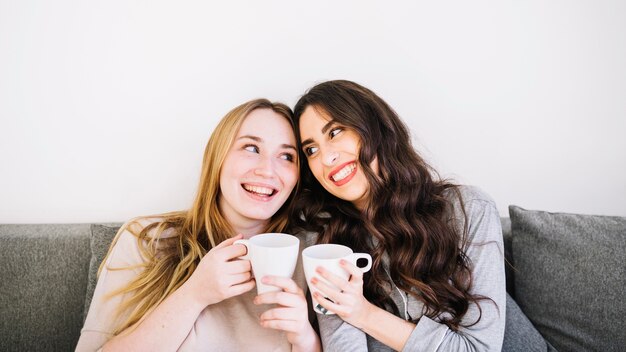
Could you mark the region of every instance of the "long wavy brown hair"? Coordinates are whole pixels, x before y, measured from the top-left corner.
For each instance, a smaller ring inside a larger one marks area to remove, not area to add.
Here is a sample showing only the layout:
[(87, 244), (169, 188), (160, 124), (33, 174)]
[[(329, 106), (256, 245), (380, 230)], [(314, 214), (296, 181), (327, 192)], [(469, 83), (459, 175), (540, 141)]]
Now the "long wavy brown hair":
[[(213, 132), (205, 148), (199, 185), (194, 203), (190, 209), (131, 220), (120, 229), (99, 269), (100, 273), (123, 231), (127, 230), (136, 236), (144, 262), (137, 277), (126, 286), (110, 293), (106, 296), (125, 295), (123, 302), (118, 310), (118, 317), (123, 317), (114, 334), (119, 333), (143, 320), (147, 314), (189, 279), (204, 255), (212, 248), (235, 234), (233, 229), (224, 217), (218, 206), (220, 194), (219, 182), (222, 165), (243, 121), (255, 109), (270, 109), (282, 116), (294, 127), (292, 111), (289, 107), (281, 103), (273, 103), (266, 99), (256, 99), (238, 106), (224, 116)], [(270, 220), (264, 232), (281, 232), (287, 228), (290, 211), (298, 185), (297, 184), (289, 198)], [(130, 268), (118, 268), (106, 267), (110, 270), (126, 270)], [(170, 230), (174, 235), (163, 236), (166, 230)], [(141, 222), (150, 222), (146, 226)]]
[[(356, 252), (372, 253), (373, 263), (370, 274), (364, 276), (364, 295), (370, 302), (398, 313), (398, 309), (388, 295), (392, 289), (383, 265), (383, 253), (389, 254), (389, 276), (398, 287), (424, 303), (426, 308), (424, 314), (430, 318), (436, 318), (456, 331), (470, 304), (484, 298), (469, 293), (472, 282), (469, 260), (463, 249), (467, 240), (467, 215), (460, 223), (454, 218), (450, 198), (457, 197), (462, 202), (458, 186), (439, 177), (437, 173), (413, 148), (408, 129), (389, 105), (369, 89), (350, 81), (336, 80), (316, 85), (300, 98), (293, 111), (297, 130), (300, 118), (307, 107), (312, 107), (338, 124), (357, 133), (360, 138), (358, 161), (369, 183), (366, 206), (361, 211), (351, 204), (328, 193), (313, 176), (306, 162), (301, 162), (301, 191), (295, 207), (293, 218), (298, 220), (298, 227), (319, 233), (318, 243), (337, 243), (349, 246)], [(377, 157), (379, 173), (373, 171), (369, 164)], [(301, 160), (306, 160), (306, 155), (300, 150)], [(300, 134), (296, 134), (300, 143)]]

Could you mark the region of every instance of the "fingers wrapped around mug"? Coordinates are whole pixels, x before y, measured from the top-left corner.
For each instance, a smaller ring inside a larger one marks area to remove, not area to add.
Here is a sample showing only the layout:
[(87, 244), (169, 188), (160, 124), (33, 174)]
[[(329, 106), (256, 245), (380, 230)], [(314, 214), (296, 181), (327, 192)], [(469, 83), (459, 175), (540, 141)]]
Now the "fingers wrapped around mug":
[(344, 320), (358, 327), (357, 321), (365, 315), (370, 304), (363, 295), (363, 274), (361, 270), (353, 264), (343, 261), (339, 264), (351, 275), (349, 280), (346, 280), (321, 267), (317, 267), (316, 271), (324, 280), (315, 277), (310, 281), (317, 291), (313, 293), (315, 300), (326, 310), (334, 313), (338, 315)]
[(349, 278), (350, 283), (354, 284), (358, 284), (362, 285), (363, 281), (363, 276), (364, 274), (362, 269), (358, 267), (354, 264), (342, 259), (339, 263), (342, 268), (347, 271), (350, 275), (350, 280)]
[(309, 323), (308, 318), (307, 303), (303, 291), (292, 279), (288, 278), (272, 276), (266, 276), (262, 279), (264, 284), (280, 287), (283, 291), (263, 293), (255, 297), (254, 303), (258, 305), (263, 304), (274, 304), (278, 306), (270, 309), (260, 315), (260, 322), (262, 326), (269, 328), (277, 329), (289, 332), (298, 333), (305, 329)]
[(278, 287), (282, 289), (281, 291), (274, 291), (261, 294), (256, 296), (254, 300), (254, 304), (277, 304), (282, 306), (291, 307), (299, 306), (303, 302), (306, 308), (306, 300), (302, 290), (292, 279), (288, 278), (272, 276), (266, 276), (262, 278), (262, 282), (267, 285)]

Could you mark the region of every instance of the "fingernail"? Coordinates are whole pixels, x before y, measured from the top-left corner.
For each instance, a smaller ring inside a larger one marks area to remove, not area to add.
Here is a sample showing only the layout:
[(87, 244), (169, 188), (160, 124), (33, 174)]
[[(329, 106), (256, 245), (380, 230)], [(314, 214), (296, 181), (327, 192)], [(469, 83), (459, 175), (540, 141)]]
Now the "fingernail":
[(270, 282), (270, 279), (266, 276), (262, 278), (262, 282), (267, 284), (268, 283)]
[(314, 284), (316, 284), (318, 281), (318, 279), (314, 277), (314, 278), (311, 279), (311, 283)]
[(318, 267), (317, 269), (316, 267), (316, 272), (320, 273), (321, 274), (322, 274), (324, 269), (322, 267)]
[(340, 265), (345, 265), (347, 262), (343, 259), (340, 260)]

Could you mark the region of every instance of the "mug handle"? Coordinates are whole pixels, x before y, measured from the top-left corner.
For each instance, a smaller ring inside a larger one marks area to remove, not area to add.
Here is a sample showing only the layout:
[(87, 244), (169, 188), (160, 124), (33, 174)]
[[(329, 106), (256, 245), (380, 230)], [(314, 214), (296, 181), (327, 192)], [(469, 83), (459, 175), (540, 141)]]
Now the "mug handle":
[(246, 248), (246, 254), (238, 258), (243, 259), (249, 260), (250, 259), (249, 255), (250, 253), (249, 240), (245, 239), (241, 239), (236, 241), (232, 244), (241, 244), (245, 246)]
[(372, 259), (370, 254), (364, 253), (353, 253), (348, 257), (350, 257), (350, 261), (355, 265), (356, 265), (358, 259), (366, 259), (368, 263), (365, 267), (361, 268), (359, 268), (363, 273), (367, 272), (371, 269), (372, 265)]

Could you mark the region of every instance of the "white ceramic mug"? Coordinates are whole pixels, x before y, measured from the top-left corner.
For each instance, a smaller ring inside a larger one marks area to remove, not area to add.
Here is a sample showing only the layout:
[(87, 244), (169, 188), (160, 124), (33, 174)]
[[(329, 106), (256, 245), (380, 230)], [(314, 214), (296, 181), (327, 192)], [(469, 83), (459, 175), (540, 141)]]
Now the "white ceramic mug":
[(316, 273), (316, 268), (321, 267), (334, 274), (346, 280), (349, 278), (349, 273), (340, 266), (339, 261), (343, 259), (355, 265), (358, 259), (366, 259), (368, 263), (365, 267), (359, 269), (365, 273), (371, 269), (372, 259), (370, 255), (366, 253), (353, 253), (352, 249), (346, 246), (335, 244), (321, 244), (307, 247), (302, 253), (303, 264), (305, 275), (311, 294), (314, 310), (318, 313), (328, 315), (335, 313), (327, 310), (319, 304), (312, 294), (319, 291), (311, 285), (311, 280), (314, 276), (331, 287), (336, 287)]
[(252, 272), (255, 278), (258, 294), (275, 291), (280, 291), (280, 287), (266, 285), (261, 282), (262, 278), (267, 275), (286, 277), (292, 278), (296, 265), (299, 251), (299, 239), (292, 235), (280, 233), (264, 233), (252, 237), (248, 239), (235, 240), (235, 244), (244, 244), (247, 248), (247, 254), (239, 258), (251, 260)]

